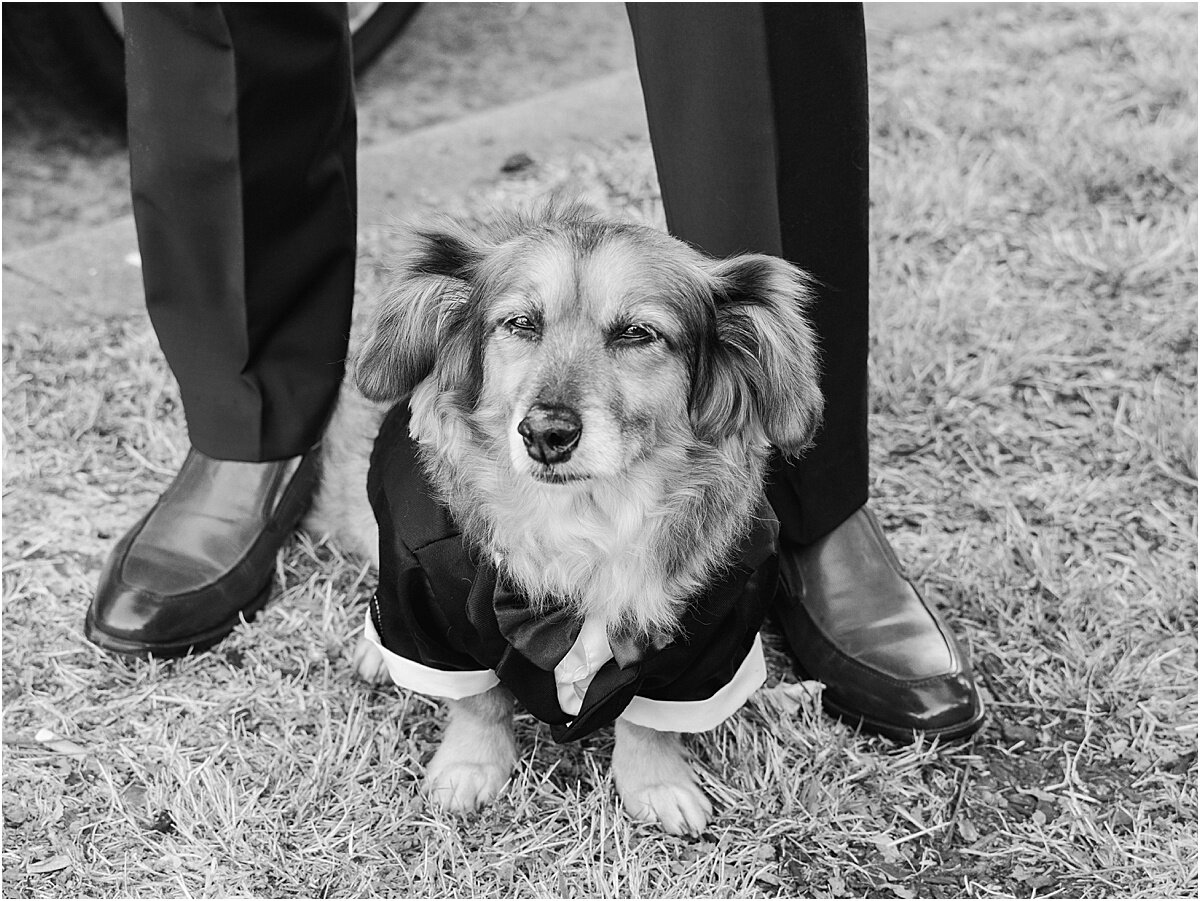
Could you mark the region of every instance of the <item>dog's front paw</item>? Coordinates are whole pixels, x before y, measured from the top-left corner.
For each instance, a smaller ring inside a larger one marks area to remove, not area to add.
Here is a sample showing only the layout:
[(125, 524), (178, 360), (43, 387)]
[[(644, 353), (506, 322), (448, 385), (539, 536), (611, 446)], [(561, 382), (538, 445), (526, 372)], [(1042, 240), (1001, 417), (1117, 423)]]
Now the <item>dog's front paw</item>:
[(501, 734), (479, 735), (470, 743), (446, 738), (426, 768), (425, 791), (434, 803), (452, 812), (464, 813), (471, 812), (494, 799), (506, 783), (516, 762), (516, 748), (512, 736)]
[(712, 815), (711, 803), (701, 790), (694, 771), (687, 761), (678, 734), (652, 731), (618, 719), (612, 767), (618, 793), (627, 811), (634, 819), (645, 822), (658, 822), (668, 833), (698, 835), (705, 829)]
[(380, 684), (390, 677), (383, 657), (376, 646), (365, 638), (361, 638), (357, 646), (354, 656), (354, 667), (360, 678), (371, 684)]
[(425, 781), (425, 791), (434, 804), (452, 812), (461, 813), (472, 812), (495, 798), (506, 783), (513, 768), (513, 761), (474, 759), (462, 759), (446, 753), (443, 746), (430, 762)]
[(483, 694), (451, 703), (449, 720), (440, 746), (427, 767), (425, 790), (434, 803), (452, 812), (467, 813), (494, 799), (506, 783), (516, 763), (517, 753), (511, 718), (511, 698), (503, 689), (497, 688)]
[(659, 823), (666, 832), (676, 835), (699, 835), (706, 827), (712, 815), (711, 803), (694, 782), (694, 776), (689, 772), (690, 781), (686, 779), (672, 779), (655, 783), (640, 783), (635, 779), (623, 786), (618, 780), (618, 792), (627, 811), (634, 819), (644, 822)]

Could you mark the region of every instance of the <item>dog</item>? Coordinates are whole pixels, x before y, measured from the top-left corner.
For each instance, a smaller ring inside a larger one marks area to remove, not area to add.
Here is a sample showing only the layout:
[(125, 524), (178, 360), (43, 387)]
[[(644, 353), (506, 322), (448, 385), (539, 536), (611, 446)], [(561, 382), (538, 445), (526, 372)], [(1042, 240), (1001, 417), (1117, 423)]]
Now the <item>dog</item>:
[[(700, 833), (713, 813), (684, 751), (679, 732), (710, 728), (737, 708), (766, 676), (756, 632), (774, 588), (774, 522), (763, 489), (771, 453), (799, 454), (809, 445), (821, 415), (818, 349), (805, 313), (814, 284), (799, 268), (760, 253), (717, 260), (652, 227), (615, 221), (573, 204), (552, 202), (535, 211), (504, 215), (479, 228), (449, 218), (413, 233), (411, 250), (394, 272), (352, 364), (356, 386), (377, 412), (372, 417), (345, 411), (362, 402), (344, 398), (327, 436), (327, 476), (315, 504), (316, 529), (340, 534), (381, 564), (380, 587), (354, 665), (367, 681), (387, 679), (449, 699), (449, 717), (441, 744), (427, 767), (425, 788), (433, 800), (454, 811), (470, 811), (497, 796), (518, 760), (512, 724), (513, 690), (532, 713), (542, 709), (565, 737), (598, 680), (607, 679), (608, 701), (619, 698), (612, 765), (617, 792), (630, 815), (676, 833)], [(436, 582), (432, 570), (443, 565), (454, 612), (407, 611), (389, 626), (387, 608), (412, 602), (399, 596)], [(730, 684), (703, 696), (674, 685), (672, 668), (706, 675), (722, 666)], [(396, 539), (401, 523), (430, 519), (443, 523), (445, 536)], [(428, 646), (451, 634), (478, 645), (479, 664), (461, 663), (463, 648), (430, 652)], [(567, 655), (532, 665), (549, 643), (548, 622), (566, 630)], [(364, 444), (373, 437), (383, 410), (392, 410), (376, 443), (369, 475)], [(685, 650), (700, 634), (710, 658), (698, 664)], [(429, 548), (448, 548), (462, 558), (430, 563)], [(527, 633), (531, 650), (513, 654), (509, 637)], [(540, 686), (528, 697), (512, 687), (526, 677)], [(368, 501), (382, 522), (377, 538), (365, 509)], [(402, 655), (388, 649), (385, 631), (406, 646)], [(420, 485), (392, 489), (412, 469)], [(527, 618), (512, 626), (512, 610)]]

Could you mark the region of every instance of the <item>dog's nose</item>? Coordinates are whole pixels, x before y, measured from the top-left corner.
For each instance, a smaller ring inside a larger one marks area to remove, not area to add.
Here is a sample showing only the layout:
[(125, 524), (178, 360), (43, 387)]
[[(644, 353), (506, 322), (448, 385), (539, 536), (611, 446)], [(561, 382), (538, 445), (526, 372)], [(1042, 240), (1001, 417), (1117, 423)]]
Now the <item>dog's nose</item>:
[(518, 433), (522, 436), (527, 452), (532, 459), (545, 464), (553, 464), (567, 461), (580, 440), (582, 424), (579, 414), (570, 408), (559, 406), (547, 406), (538, 404), (533, 406), (517, 426)]

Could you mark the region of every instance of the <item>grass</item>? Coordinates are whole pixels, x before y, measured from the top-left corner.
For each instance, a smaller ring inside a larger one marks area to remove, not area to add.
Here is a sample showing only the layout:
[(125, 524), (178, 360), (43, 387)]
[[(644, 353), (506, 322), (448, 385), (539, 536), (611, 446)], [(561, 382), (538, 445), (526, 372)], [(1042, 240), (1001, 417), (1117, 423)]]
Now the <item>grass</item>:
[[(84, 642), (81, 617), (108, 547), (162, 488), (186, 447), (177, 393), (141, 316), (41, 331), (10, 324), (5, 337), (3, 882), (5, 897), (205, 896), (1194, 897), (1197, 888), (1196, 305), (1196, 9), (1187, 5), (1009, 7), (1004, 5), (873, 47), (873, 503), (901, 556), (970, 649), (992, 716), (980, 736), (961, 744), (900, 746), (859, 735), (820, 713), (816, 686), (797, 683), (776, 633), (767, 631), (771, 683), (728, 723), (691, 743), (719, 815), (701, 840), (677, 839), (629, 822), (619, 810), (607, 770), (611, 733), (561, 748), (528, 716), (518, 720), (523, 762), (500, 800), (474, 819), (453, 818), (426, 807), (414, 790), (439, 732), (439, 710), (420, 696), (355, 683), (348, 662), (373, 577), (333, 548), (300, 538), (279, 563), (280, 597), (212, 653), (172, 663), (124, 664)], [(546, 161), (464, 202), (467, 213), (568, 188), (626, 216), (661, 219), (648, 147), (612, 144), (579, 159)], [(377, 288), (391, 241), (387, 227), (366, 223), (361, 238), (363, 307)]]

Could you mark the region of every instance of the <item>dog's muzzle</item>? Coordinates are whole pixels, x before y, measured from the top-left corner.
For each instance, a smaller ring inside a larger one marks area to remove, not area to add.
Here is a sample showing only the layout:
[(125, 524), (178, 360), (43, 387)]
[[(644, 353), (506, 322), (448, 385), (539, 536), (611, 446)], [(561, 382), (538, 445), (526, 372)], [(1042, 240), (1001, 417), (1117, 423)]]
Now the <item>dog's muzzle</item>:
[(535, 461), (548, 465), (568, 461), (579, 442), (582, 430), (582, 422), (578, 413), (567, 407), (536, 404), (516, 427), (524, 442), (527, 453)]

